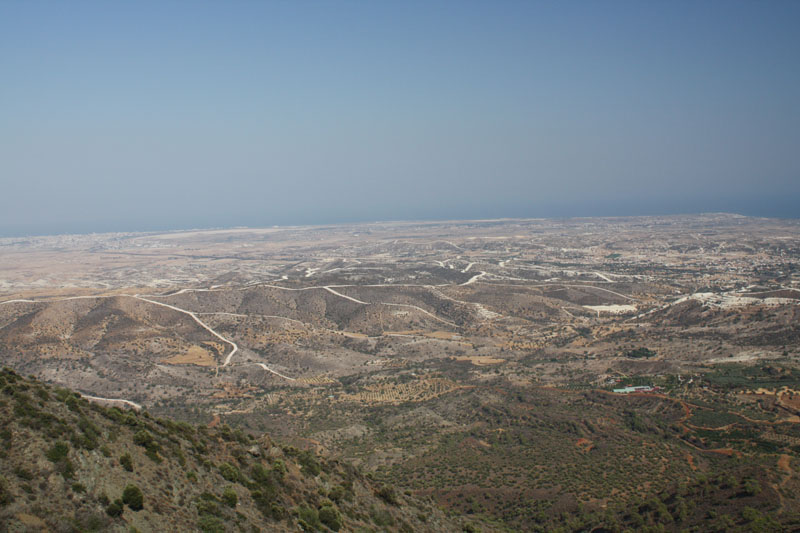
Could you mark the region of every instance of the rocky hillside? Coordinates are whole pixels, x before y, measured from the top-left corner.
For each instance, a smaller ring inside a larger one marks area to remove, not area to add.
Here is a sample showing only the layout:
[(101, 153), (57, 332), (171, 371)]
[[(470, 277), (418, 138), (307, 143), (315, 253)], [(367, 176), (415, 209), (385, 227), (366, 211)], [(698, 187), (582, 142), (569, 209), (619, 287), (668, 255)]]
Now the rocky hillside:
[(221, 424), (213, 429), (153, 417), (147, 413), (106, 407), (87, 401), (68, 389), (56, 388), (3, 369), (0, 378), (0, 531), (194, 531), (215, 532), (238, 531), (460, 531), (472, 524), (449, 518), (428, 503), (413, 498), (394, 486), (374, 484), (349, 465), (291, 447), (279, 445), (266, 436), (255, 438)]

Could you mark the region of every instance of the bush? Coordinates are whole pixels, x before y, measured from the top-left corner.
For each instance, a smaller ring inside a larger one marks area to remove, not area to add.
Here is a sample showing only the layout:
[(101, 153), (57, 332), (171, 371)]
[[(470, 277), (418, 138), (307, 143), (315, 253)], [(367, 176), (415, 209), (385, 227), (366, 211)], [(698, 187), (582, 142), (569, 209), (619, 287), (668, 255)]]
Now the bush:
[(232, 487), (226, 487), (223, 492), (222, 497), (222, 501), (230, 507), (235, 508), (237, 504), (238, 500), (238, 496)]
[(321, 468), (314, 455), (309, 450), (303, 450), (297, 454), (297, 461), (302, 467), (303, 473), (311, 475), (315, 477), (321, 473)]
[(213, 501), (206, 499), (202, 499), (196, 502), (197, 511), (199, 515), (204, 515), (217, 516), (221, 515), (218, 505)]
[(274, 464), (273, 462), (272, 470), (276, 475), (279, 480), (283, 479), (287, 471), (285, 464), (281, 459), (275, 459)]
[(62, 441), (57, 441), (46, 453), (46, 457), (51, 461), (55, 463), (66, 459), (69, 451), (69, 445)]
[(393, 505), (398, 505), (399, 503), (394, 487), (390, 485), (383, 485), (376, 493), (377, 496), (387, 503)]
[(238, 482), (241, 478), (241, 474), (238, 468), (226, 462), (219, 465), (219, 470), (222, 477), (229, 481), (234, 482)]
[(30, 471), (21, 466), (17, 466), (12, 470), (18, 477), (25, 480), (30, 481), (34, 479), (34, 474)]
[(394, 525), (395, 521), (391, 513), (386, 509), (380, 509), (373, 507), (370, 510), (370, 516), (374, 523), (379, 526), (385, 527)]
[(200, 517), (197, 523), (198, 529), (204, 533), (225, 533), (225, 528), (224, 523), (218, 518), (211, 515), (205, 514)]
[(13, 495), (9, 492), (6, 480), (3, 476), (0, 476), (0, 506), (6, 505), (14, 501)]
[(73, 478), (74, 472), (74, 466), (72, 462), (67, 458), (62, 460), (55, 463), (57, 473), (60, 473), (65, 480)]
[(78, 400), (74, 395), (70, 395), (70, 396), (66, 398), (65, 403), (69, 409), (75, 412), (80, 412), (80, 404)]
[(648, 358), (656, 356), (656, 352), (644, 347), (640, 347), (629, 351), (624, 355), (630, 358)]
[(762, 489), (760, 484), (758, 480), (752, 479), (748, 479), (744, 484), (744, 492), (749, 496), (754, 496), (759, 495)]
[(345, 489), (342, 485), (337, 485), (332, 488), (328, 493), (328, 498), (335, 502), (340, 502), (344, 498), (345, 494)]
[(132, 472), (133, 470), (133, 463), (132, 458), (129, 453), (124, 453), (119, 459), (120, 464), (124, 467), (125, 470)]
[(108, 505), (105, 510), (108, 515), (112, 517), (116, 517), (120, 516), (123, 512), (123, 503), (121, 499), (118, 499)]
[(341, 515), (337, 509), (331, 506), (324, 506), (319, 510), (318, 515), (320, 522), (334, 531), (339, 531), (342, 526), (342, 519)]
[(149, 448), (145, 450), (145, 455), (154, 462), (158, 464), (160, 464), (163, 460), (158, 454), (156, 450)]
[(130, 484), (125, 487), (122, 497), (123, 503), (127, 504), (131, 509), (137, 511), (143, 509), (143, 495), (140, 489), (136, 485)]
[(95, 511), (87, 510), (79, 510), (75, 512), (74, 530), (87, 533), (105, 531), (109, 530), (109, 520), (101, 514), (97, 514)]
[(282, 506), (276, 503), (271, 503), (269, 510), (269, 516), (276, 520), (282, 520), (288, 516), (286, 509)]
[(158, 444), (150, 433), (145, 430), (140, 430), (134, 434), (133, 440), (135, 444), (142, 446), (149, 450), (152, 449), (156, 451), (159, 449)]
[(302, 504), (297, 510), (298, 516), (298, 521), (301, 525), (305, 523), (304, 529), (308, 531), (318, 529), (320, 524), (319, 515), (317, 510)]

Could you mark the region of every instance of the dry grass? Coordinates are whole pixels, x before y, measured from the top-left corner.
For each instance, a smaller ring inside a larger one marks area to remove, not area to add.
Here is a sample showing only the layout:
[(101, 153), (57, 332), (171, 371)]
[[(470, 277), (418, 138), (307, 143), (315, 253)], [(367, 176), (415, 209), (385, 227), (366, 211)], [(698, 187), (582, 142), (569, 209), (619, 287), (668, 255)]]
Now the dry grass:
[(205, 349), (196, 345), (191, 345), (185, 353), (161, 360), (162, 363), (176, 365), (195, 365), (205, 367), (215, 366), (216, 362), (213, 356)]
[(506, 362), (506, 359), (497, 358), (489, 356), (459, 356), (454, 358), (456, 361), (463, 362), (469, 362), (477, 366), (483, 366), (501, 364)]

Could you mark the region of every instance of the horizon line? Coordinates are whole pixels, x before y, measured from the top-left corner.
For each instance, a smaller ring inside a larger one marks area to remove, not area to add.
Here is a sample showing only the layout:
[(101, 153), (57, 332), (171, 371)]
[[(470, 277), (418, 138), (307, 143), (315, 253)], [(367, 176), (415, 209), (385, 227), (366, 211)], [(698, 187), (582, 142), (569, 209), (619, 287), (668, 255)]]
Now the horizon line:
[(396, 224), (416, 224), (481, 223), (523, 221), (552, 221), (581, 220), (668, 218), (712, 216), (725, 216), (755, 219), (799, 221), (800, 217), (778, 216), (765, 216), (747, 215), (730, 211), (710, 211), (708, 212), (695, 212), (660, 214), (573, 216), (513, 217), (483, 218), (413, 219), (371, 220), (340, 222), (334, 222), (319, 224), (281, 224), (254, 226), (247, 225), (192, 227), (145, 230), (99, 231), (52, 233), (36, 233), (9, 235), (0, 235), (0, 240), (15, 239), (100, 235), (153, 235), (198, 232), (222, 232), (236, 230), (272, 230), (305, 229), (344, 226), (362, 226)]

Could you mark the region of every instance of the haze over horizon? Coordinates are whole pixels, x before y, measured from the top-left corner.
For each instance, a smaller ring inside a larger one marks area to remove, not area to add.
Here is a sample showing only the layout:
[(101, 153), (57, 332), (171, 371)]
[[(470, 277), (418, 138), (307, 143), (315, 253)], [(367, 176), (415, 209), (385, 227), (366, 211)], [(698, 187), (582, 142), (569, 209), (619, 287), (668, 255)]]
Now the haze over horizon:
[(731, 212), (747, 215), (800, 218), (800, 3), (785, 1), (764, 3), (742, 2), (407, 2), (395, 4), (360, 2), (201, 2), (8, 2), (0, 3), (0, 66), (5, 74), (0, 89), (0, 236), (241, 226), (299, 225), (384, 220), (596, 216)]

